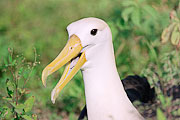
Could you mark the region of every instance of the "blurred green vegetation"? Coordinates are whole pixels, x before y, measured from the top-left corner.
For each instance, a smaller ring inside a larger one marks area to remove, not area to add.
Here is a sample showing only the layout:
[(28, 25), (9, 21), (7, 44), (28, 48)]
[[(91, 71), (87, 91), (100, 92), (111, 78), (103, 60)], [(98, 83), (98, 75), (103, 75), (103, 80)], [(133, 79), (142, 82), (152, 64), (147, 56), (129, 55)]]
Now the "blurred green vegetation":
[[(179, 50), (177, 46), (173, 46), (170, 42), (163, 44), (161, 42), (161, 35), (164, 29), (171, 23), (170, 16), (171, 10), (178, 10), (178, 0), (125, 0), (127, 1), (119, 0), (93, 0), (89, 1), (79, 0), (17, 0), (0, 0), (0, 67), (0, 97), (7, 95), (6, 86), (6, 80), (8, 79), (12, 80), (13, 78), (12, 74), (7, 70), (4, 67), (9, 58), (8, 48), (13, 48), (13, 53), (12, 57), (17, 60), (16, 55), (25, 57), (25, 63), (34, 63), (34, 50), (36, 50), (38, 64), (33, 69), (33, 74), (29, 79), (26, 85), (26, 89), (30, 90), (30, 95), (28, 94), (19, 102), (22, 103), (30, 96), (35, 96), (35, 102), (32, 112), (36, 114), (40, 120), (53, 120), (63, 118), (76, 119), (85, 102), (84, 93), (84, 87), (82, 77), (80, 71), (64, 89), (59, 96), (54, 106), (50, 100), (50, 95), (51, 91), (58, 81), (64, 69), (60, 70), (48, 78), (48, 83), (47, 88), (44, 88), (41, 81), (41, 73), (44, 67), (49, 63), (57, 56), (64, 46), (68, 38), (66, 28), (69, 23), (85, 17), (91, 17), (91, 16), (100, 18), (104, 20), (109, 24), (112, 31), (117, 67), (119, 73), (122, 78), (131, 74), (139, 74), (147, 76), (153, 86), (155, 86), (157, 92), (159, 89), (155, 84), (158, 80), (157, 76), (154, 77), (157, 73), (159, 78), (163, 79), (164, 83), (179, 84), (178, 80), (180, 77), (180, 65)], [(161, 113), (170, 105), (163, 105), (164, 99), (168, 102), (168, 100), (159, 96), (160, 106), (157, 112), (161, 117), (163, 113)], [(4, 101), (0, 101), (0, 108), (5, 102)], [(18, 83), (23, 84), (23, 80)], [(166, 107), (161, 107), (161, 105)]]

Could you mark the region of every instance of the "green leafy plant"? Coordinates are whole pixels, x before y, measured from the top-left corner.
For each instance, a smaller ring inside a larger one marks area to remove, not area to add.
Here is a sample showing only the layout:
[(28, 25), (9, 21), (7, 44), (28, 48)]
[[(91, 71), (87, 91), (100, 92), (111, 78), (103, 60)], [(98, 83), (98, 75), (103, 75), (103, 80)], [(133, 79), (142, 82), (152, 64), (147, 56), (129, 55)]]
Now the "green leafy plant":
[[(179, 41), (178, 35), (180, 34), (179, 29), (179, 12), (177, 11), (171, 12), (170, 16), (170, 25), (173, 23), (174, 26), (170, 32), (163, 32), (162, 34), (162, 29), (166, 30), (167, 28), (162, 27), (159, 23), (164, 20), (162, 12), (159, 18), (160, 12), (161, 11), (157, 12), (151, 4), (148, 4), (146, 0), (129, 0), (124, 2), (123, 0), (122, 5), (124, 8), (121, 13), (123, 20), (119, 18), (119, 23), (115, 22), (115, 29), (121, 33), (116, 36), (126, 38), (122, 35), (124, 31), (128, 32), (128, 36), (125, 40), (123, 39), (118, 48), (117, 53), (120, 47), (121, 53), (121, 58), (129, 54), (128, 50), (124, 47), (126, 50), (125, 54), (122, 49), (122, 45), (127, 41), (132, 43), (137, 40), (136, 44), (141, 44), (140, 48), (144, 51), (148, 50), (147, 56), (149, 56), (149, 62), (146, 63), (147, 66), (141, 71), (142, 75), (148, 77), (148, 79), (151, 84), (151, 86), (155, 87), (157, 98), (156, 96), (157, 101), (153, 104), (142, 105), (137, 107), (142, 114), (146, 116), (153, 111), (154, 111), (156, 115), (156, 119), (161, 120), (172, 119), (176, 119), (180, 115), (178, 112), (180, 108), (178, 106), (179, 99), (177, 100), (173, 100), (173, 94), (168, 94), (168, 90), (175, 85), (179, 85), (180, 71), (179, 73), (180, 64), (179, 53), (178, 49), (172, 49), (168, 46), (163, 46), (169, 49), (165, 51), (161, 48), (162, 44), (160, 44), (160, 35), (169, 36), (164, 39), (170, 39), (173, 44), (177, 46)], [(140, 62), (145, 60), (140, 58), (142, 57), (136, 53), (133, 60), (134, 61), (137, 55), (139, 61), (134, 62), (136, 63)], [(169, 23), (167, 20), (165, 25), (168, 25)], [(142, 49), (144, 45), (147, 48)], [(169, 16), (167, 14), (166, 18)], [(134, 38), (132, 41), (132, 36)], [(127, 65), (129, 63), (124, 63)], [(128, 46), (130, 45), (132, 44), (128, 44)], [(117, 61), (119, 61), (120, 57)], [(133, 68), (132, 66), (129, 68)], [(132, 50), (135, 51), (135, 49)], [(131, 56), (128, 57), (131, 58)], [(121, 69), (122, 72), (122, 66)], [(117, 40), (116, 43), (117, 45)]]
[(179, 2), (179, 6), (177, 10), (175, 11), (176, 10), (171, 11), (170, 16), (171, 21), (168, 27), (164, 29), (161, 36), (162, 42), (163, 43), (165, 43), (170, 40), (172, 44), (178, 47), (179, 49), (180, 45), (180, 4)]
[[(179, 80), (180, 76), (180, 72), (179, 70), (180, 66), (180, 62), (178, 58), (180, 54), (175, 50), (174, 51), (167, 53), (164, 54), (159, 58), (158, 59), (160, 63), (160, 67), (159, 67), (155, 64), (151, 64), (145, 69), (142, 72), (143, 75), (148, 77), (148, 79), (152, 86), (154, 86), (156, 91), (157, 97), (157, 99), (154, 107), (151, 106), (152, 110), (153, 108), (155, 112), (156, 110), (157, 119), (160, 120), (173, 119), (178, 118), (178, 117), (180, 114), (178, 112), (180, 109), (178, 106), (178, 104), (180, 101), (179, 99), (174, 99), (173, 97), (173, 93), (169, 92), (172, 87), (180, 84)], [(158, 74), (157, 71), (160, 71)]]
[[(125, 22), (128, 22), (128, 20), (131, 20), (133, 24), (139, 27), (143, 26), (140, 24), (148, 25), (153, 23), (150, 22), (155, 22), (151, 20), (157, 18), (157, 13), (155, 9), (150, 5), (148, 4), (146, 0), (127, 0), (122, 2), (122, 6), (126, 8), (123, 10), (121, 15)], [(151, 19), (146, 19), (149, 17), (151, 17)]]
[(6, 93), (8, 93), (4, 96), (2, 95), (1, 94), (4, 105), (1, 105), (0, 114), (0, 119), (10, 119), (14, 118), (14, 120), (24, 120), (22, 119), (29, 120), (36, 120), (38, 116), (32, 113), (32, 108), (35, 101), (35, 97), (31, 95), (30, 94), (29, 96), (30, 92), (26, 87), (27, 82), (28, 82), (33, 75), (34, 68), (36, 67), (38, 63), (37, 60), (37, 54), (35, 49), (34, 48), (35, 54), (35, 58), (33, 63), (29, 62), (26, 62), (25, 57), (24, 59), (23, 55), (16, 55), (13, 53), (13, 49), (10, 48), (8, 49), (9, 53), (8, 59), (4, 59), (4, 64), (5, 65), (1, 66), (4, 73), (5, 72), (7, 74), (6, 85)]
[(157, 120), (166, 120), (166, 118), (164, 114), (160, 108), (158, 108), (157, 111)]

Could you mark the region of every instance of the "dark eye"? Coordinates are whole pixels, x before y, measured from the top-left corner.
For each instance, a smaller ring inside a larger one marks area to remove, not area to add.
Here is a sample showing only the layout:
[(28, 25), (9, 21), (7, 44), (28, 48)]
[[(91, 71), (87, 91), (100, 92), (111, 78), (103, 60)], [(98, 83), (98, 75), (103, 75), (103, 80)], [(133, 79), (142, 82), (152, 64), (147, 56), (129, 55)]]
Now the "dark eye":
[(92, 29), (90, 33), (91, 33), (91, 35), (95, 36), (96, 35), (98, 30), (96, 29)]

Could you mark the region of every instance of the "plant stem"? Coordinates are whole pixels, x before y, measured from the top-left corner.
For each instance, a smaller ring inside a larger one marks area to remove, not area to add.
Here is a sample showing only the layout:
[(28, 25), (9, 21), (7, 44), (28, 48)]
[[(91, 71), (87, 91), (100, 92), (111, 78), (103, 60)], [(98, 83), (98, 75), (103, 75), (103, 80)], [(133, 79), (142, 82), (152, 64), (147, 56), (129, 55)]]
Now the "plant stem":
[[(12, 74), (15, 85), (16, 89), (15, 87), (16, 91), (16, 98), (15, 96), (16, 99), (15, 101), (17, 106), (18, 102), (18, 96), (17, 87), (18, 89), (17, 82), (16, 77), (15, 77), (12, 66), (10, 68), (11, 74)], [(18, 118), (18, 115), (16, 111), (15, 113), (15, 117)]]
[(27, 79), (26, 79), (24, 83), (23, 88), (24, 90), (25, 85), (26, 85), (30, 78), (30, 74), (31, 75), (33, 70), (36, 65), (37, 61), (37, 53), (35, 47), (34, 49), (34, 53), (35, 55), (33, 64), (30, 72)]
[(13, 77), (14, 83), (15, 81), (15, 85), (16, 89), (15, 87), (16, 91), (16, 106), (18, 103), (18, 94), (17, 89), (18, 87), (16, 78), (13, 72), (13, 68), (11, 67), (10, 66), (10, 70)]
[(176, 47), (176, 53), (178, 61), (178, 65), (180, 68), (180, 62), (179, 53), (180, 41), (179, 43), (179, 47)]

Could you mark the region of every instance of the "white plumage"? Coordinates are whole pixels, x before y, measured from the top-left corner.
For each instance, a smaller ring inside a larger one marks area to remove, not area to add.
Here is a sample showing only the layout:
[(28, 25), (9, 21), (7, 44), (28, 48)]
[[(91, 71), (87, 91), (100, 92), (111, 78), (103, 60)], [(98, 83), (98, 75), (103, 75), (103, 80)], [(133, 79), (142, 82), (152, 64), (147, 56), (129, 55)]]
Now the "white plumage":
[[(82, 47), (80, 53), (84, 52), (85, 54), (86, 61), (81, 68), (82, 73), (85, 86), (85, 92), (86, 100), (88, 115), (88, 120), (139, 120), (143, 118), (132, 104), (128, 98), (126, 94), (117, 71), (115, 62), (114, 51), (112, 41), (112, 36), (111, 31), (109, 27), (103, 20), (96, 18), (85, 18), (72, 23), (67, 27), (69, 38), (75, 34), (80, 40)], [(94, 29), (98, 31), (95, 35), (90, 33)], [(57, 85), (54, 91), (60, 86)], [(54, 92), (52, 96), (54, 99)]]

